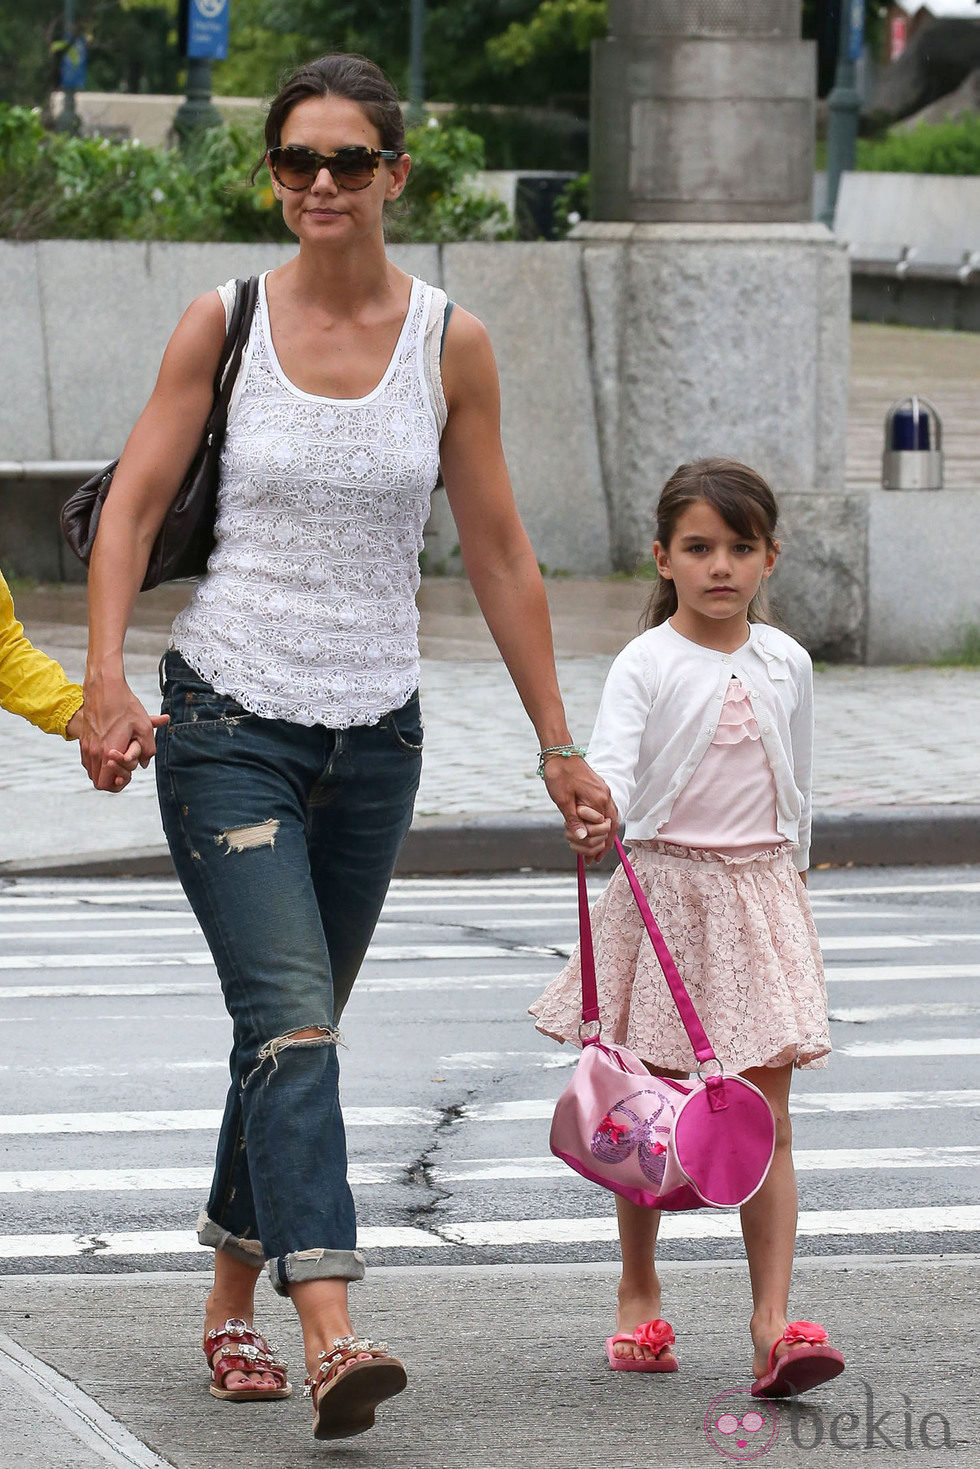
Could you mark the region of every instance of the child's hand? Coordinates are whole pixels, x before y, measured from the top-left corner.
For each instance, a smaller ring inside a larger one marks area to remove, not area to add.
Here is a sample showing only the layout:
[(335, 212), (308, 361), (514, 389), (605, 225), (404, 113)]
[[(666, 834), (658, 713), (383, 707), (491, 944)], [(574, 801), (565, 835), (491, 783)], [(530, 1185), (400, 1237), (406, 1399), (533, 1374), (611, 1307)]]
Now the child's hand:
[[(123, 789), (128, 785), (137, 766), (148, 767), (151, 754), (145, 754), (138, 739), (133, 739), (125, 751), (110, 749), (103, 760), (101, 768), (100, 782), (97, 788), (109, 790), (114, 793)], [(151, 727), (155, 730), (169, 722), (169, 715), (149, 715)]]
[(555, 755), (544, 763), (544, 780), (550, 796), (561, 812), (565, 822), (566, 837), (573, 849), (581, 852), (589, 861), (597, 861), (611, 848), (618, 825), (617, 813), (607, 785), (582, 758)]
[(76, 740), (80, 739), (84, 723), (83, 706), (80, 706), (68, 721), (65, 727), (65, 737), (69, 740)]
[(121, 674), (114, 672), (106, 676), (95, 674), (86, 679), (80, 738), (81, 761), (96, 789), (114, 792), (122, 789), (128, 784), (137, 763), (145, 768), (155, 753), (154, 731), (169, 720), (164, 716), (150, 716), (129, 688)]
[(611, 845), (613, 830), (612, 819), (587, 806), (577, 806), (575, 818), (566, 824), (566, 838), (573, 850), (583, 855), (587, 861), (599, 861)]
[(597, 861), (611, 849), (618, 826), (618, 816), (607, 785), (581, 757), (555, 756), (544, 763), (544, 780), (549, 793), (565, 819), (566, 837), (573, 849), (591, 861)]

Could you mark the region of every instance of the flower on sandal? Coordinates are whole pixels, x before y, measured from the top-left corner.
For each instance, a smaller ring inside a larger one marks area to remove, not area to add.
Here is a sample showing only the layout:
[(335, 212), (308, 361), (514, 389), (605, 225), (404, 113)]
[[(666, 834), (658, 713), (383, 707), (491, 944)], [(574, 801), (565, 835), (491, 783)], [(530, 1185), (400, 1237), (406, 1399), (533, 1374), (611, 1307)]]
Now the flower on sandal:
[(822, 1325), (801, 1320), (788, 1324), (779, 1340), (789, 1344), (806, 1343), (817, 1345), (826, 1343), (829, 1339), (828, 1333)]
[(636, 1345), (648, 1347), (657, 1355), (666, 1347), (675, 1343), (674, 1333), (669, 1323), (662, 1319), (658, 1319), (640, 1325), (633, 1334)]

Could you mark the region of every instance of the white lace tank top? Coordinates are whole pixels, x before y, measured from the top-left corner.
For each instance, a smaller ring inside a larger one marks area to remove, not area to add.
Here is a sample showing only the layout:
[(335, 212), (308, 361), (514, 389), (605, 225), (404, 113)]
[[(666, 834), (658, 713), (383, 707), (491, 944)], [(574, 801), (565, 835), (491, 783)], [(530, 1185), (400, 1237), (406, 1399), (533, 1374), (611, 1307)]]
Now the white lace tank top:
[[(439, 467), (439, 440), (447, 415), (437, 366), (446, 294), (413, 278), (408, 311), (394, 352), (380, 383), (364, 398), (337, 400), (302, 392), (286, 378), (273, 347), (263, 275), (253, 324), (231, 404), (222, 457), (214, 552), (190, 603), (174, 622), (172, 645), (205, 680), (255, 714), (336, 728), (375, 723), (410, 697), (419, 684), (418, 618), (419, 550)], [(234, 289), (220, 288), (227, 312)]]

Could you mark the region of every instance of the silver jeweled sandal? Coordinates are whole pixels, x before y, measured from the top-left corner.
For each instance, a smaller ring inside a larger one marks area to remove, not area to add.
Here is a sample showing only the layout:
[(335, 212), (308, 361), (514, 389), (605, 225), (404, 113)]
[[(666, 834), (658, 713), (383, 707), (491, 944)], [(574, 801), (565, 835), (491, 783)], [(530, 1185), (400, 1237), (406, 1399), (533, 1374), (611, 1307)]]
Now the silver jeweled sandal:
[(334, 1339), (331, 1351), (318, 1353), (319, 1366), (314, 1376), (306, 1379), (304, 1394), (312, 1398), (314, 1409), (313, 1434), (316, 1439), (323, 1440), (351, 1437), (369, 1430), (375, 1424), (375, 1409), (380, 1403), (402, 1391), (407, 1386), (407, 1377), (403, 1363), (388, 1354), (388, 1344), (349, 1336)]

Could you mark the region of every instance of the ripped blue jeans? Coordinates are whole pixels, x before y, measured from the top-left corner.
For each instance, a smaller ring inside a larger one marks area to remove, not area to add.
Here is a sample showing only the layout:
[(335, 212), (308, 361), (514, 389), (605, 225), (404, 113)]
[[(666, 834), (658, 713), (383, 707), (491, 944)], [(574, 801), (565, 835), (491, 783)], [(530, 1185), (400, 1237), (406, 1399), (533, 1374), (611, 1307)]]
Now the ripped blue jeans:
[(402, 841), (409, 827), (421, 768), (422, 731), (417, 695), (375, 725), (336, 730), (255, 716), (202, 680), (177, 652), (168, 651), (161, 664), (163, 707), (171, 722), (157, 733), (156, 775), (163, 822), (176, 870), (211, 950), (233, 1026), (231, 1073), (209, 1202), (199, 1221), (198, 1239), (254, 1266), (266, 1263), (273, 1286), (282, 1295), (292, 1282), (318, 1278), (360, 1279), (364, 1272), (347, 1172), (346, 1140), (338, 1093), (337, 1025), (373, 933)]

